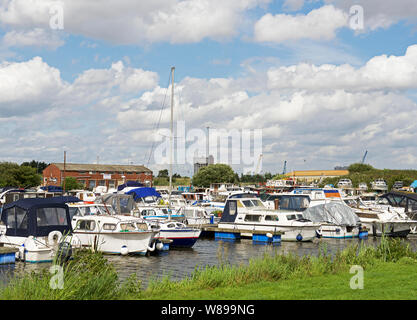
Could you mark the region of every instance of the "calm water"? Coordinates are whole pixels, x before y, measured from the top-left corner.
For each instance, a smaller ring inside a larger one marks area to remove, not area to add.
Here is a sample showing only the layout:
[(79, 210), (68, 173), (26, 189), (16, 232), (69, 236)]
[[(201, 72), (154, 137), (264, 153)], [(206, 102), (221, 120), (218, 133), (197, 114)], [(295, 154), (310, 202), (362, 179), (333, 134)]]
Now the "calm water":
[[(202, 238), (197, 241), (193, 248), (189, 249), (174, 249), (158, 255), (144, 256), (105, 256), (115, 267), (122, 281), (135, 272), (137, 276), (146, 285), (151, 277), (158, 278), (168, 274), (173, 279), (178, 280), (190, 275), (194, 271), (196, 267), (203, 267), (207, 265), (218, 265), (225, 262), (236, 265), (243, 264), (247, 264), (251, 258), (260, 257), (264, 254), (287, 253), (292, 252), (298, 255), (317, 255), (321, 248), (326, 248), (327, 252), (334, 253), (352, 244), (358, 243), (361, 240), (355, 239), (317, 239), (312, 242), (301, 243), (283, 242), (278, 245), (265, 245), (253, 244), (251, 239), (241, 239), (240, 241), (232, 242), (217, 241), (212, 239), (206, 239)], [(23, 273), (50, 267), (50, 264), (45, 263), (39, 264), (26, 264), (18, 262), (14, 265), (0, 267), (0, 281), (7, 282), (8, 275), (13, 273), (18, 275)], [(417, 236), (411, 236), (406, 240), (415, 250), (417, 247)], [(371, 237), (363, 242), (368, 245), (377, 245), (381, 239)]]

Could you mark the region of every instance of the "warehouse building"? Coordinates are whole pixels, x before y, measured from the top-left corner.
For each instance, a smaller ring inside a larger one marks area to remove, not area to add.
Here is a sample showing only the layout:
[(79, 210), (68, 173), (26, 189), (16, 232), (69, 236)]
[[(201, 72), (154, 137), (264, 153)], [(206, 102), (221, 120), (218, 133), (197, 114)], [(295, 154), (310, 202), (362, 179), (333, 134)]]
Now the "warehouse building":
[(105, 186), (108, 188), (116, 188), (127, 181), (135, 181), (140, 182), (146, 185), (152, 186), (153, 174), (151, 170), (141, 165), (117, 165), (95, 164), (88, 164), (58, 163), (52, 163), (43, 170), (43, 186), (54, 185), (61, 186), (65, 176), (66, 177), (73, 177), (87, 189), (93, 190), (92, 189), (98, 186)]
[(306, 171), (295, 171), (285, 174), (286, 177), (291, 178), (298, 182), (305, 182), (307, 183), (316, 182), (316, 183), (321, 181), (325, 178), (331, 178), (345, 176), (349, 174), (349, 170), (310, 170)]

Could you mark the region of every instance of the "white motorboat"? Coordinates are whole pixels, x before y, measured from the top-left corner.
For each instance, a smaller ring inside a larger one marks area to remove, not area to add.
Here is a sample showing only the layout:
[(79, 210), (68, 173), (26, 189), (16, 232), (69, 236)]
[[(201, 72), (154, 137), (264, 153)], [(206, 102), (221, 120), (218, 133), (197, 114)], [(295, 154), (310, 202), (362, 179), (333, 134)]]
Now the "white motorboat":
[(191, 248), (195, 244), (199, 237), (201, 233), (201, 229), (189, 227), (183, 223), (173, 220), (167, 220), (163, 221), (159, 221), (160, 230), (156, 238), (160, 240), (168, 239), (173, 241), (170, 244), (170, 248), (176, 248), (180, 247), (185, 248)]
[(338, 188), (352, 188), (352, 181), (349, 179), (343, 179), (339, 180), (339, 181), (337, 185)]
[[(127, 216), (91, 215), (89, 216), (74, 216), (73, 221), (75, 225), (73, 232), (72, 246), (77, 247), (87, 247), (108, 254), (122, 254), (120, 255), (134, 254), (145, 255), (148, 251), (153, 252), (156, 246), (156, 240), (151, 247), (150, 244), (160, 230), (151, 230), (148, 224), (141, 219)], [(162, 249), (161, 244), (159, 249)]]
[(365, 191), (369, 188), (368, 187), (367, 183), (363, 182), (361, 183), (359, 183), (358, 188), (363, 191)]
[(207, 207), (195, 206), (189, 206), (181, 208), (176, 213), (184, 216), (184, 223), (188, 225), (196, 226), (200, 226), (206, 224), (214, 223), (214, 218), (212, 214), (207, 210)]
[(281, 236), (281, 241), (312, 241), (316, 236), (316, 231), (320, 228), (320, 224), (305, 220), (302, 213), (296, 209), (285, 207), (285, 200), (280, 200), (280, 205), (278, 210), (269, 209), (265, 207), (258, 197), (247, 194), (245, 196), (241, 194), (239, 198), (232, 196), (227, 199), (225, 207), (218, 225), (219, 229), (240, 230), (242, 236), (253, 236), (257, 231), (262, 232), (284, 232)]
[(380, 196), (376, 202), (369, 204), (362, 202), (361, 198), (351, 199), (344, 200), (353, 208), (363, 224), (370, 230), (370, 234), (377, 236), (384, 234), (391, 237), (405, 237), (410, 233), (416, 233), (417, 225), (417, 196), (413, 193), (394, 191)]
[[(305, 203), (301, 208), (304, 217), (313, 221), (321, 224), (321, 228), (317, 232), (318, 237), (327, 238), (349, 238), (362, 237), (366, 236), (366, 231), (361, 228), (360, 221), (353, 211), (349, 209), (343, 201), (339, 189), (303, 188), (293, 190), (290, 194), (293, 196), (305, 197), (304, 201)], [(289, 206), (297, 207), (296, 202), (293, 198), (294, 204)], [(302, 201), (300, 198), (298, 201)]]
[(382, 191), (387, 191), (388, 189), (388, 187), (386, 181), (384, 179), (380, 178), (381, 179), (376, 179), (375, 181), (371, 182), (371, 187), (373, 190)]
[(13, 247), (17, 249), (16, 258), (19, 260), (32, 263), (45, 262), (52, 262), (57, 253), (63, 258), (69, 258), (72, 251), (68, 236), (72, 233), (70, 216), (68, 208), (63, 199), (69, 197), (54, 197), (52, 198), (28, 198), (19, 200), (5, 205), (1, 215), (1, 221), (5, 226), (0, 233), (0, 245), (7, 247)]

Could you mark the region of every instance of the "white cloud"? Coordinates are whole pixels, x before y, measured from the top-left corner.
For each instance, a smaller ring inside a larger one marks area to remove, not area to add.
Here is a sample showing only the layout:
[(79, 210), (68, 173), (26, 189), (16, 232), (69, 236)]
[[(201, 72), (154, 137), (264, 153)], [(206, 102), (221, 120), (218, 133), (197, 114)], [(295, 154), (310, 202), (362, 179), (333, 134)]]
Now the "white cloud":
[(45, 29), (35, 28), (36, 29), (25, 31), (16, 31), (14, 30), (6, 33), (2, 40), (2, 45), (5, 47), (25, 47), (29, 46), (36, 47), (45, 47), (53, 50), (63, 45), (64, 45), (64, 41), (56, 34), (50, 31), (46, 31)]
[(304, 6), (304, 0), (285, 0), (284, 5), (283, 3), (283, 8), (289, 11), (296, 11), (300, 9)]
[(404, 20), (415, 23), (417, 16), (417, 8), (415, 0), (398, 0), (394, 1), (388, 0), (325, 0), (326, 3), (332, 4), (337, 7), (348, 12), (353, 5), (361, 5), (364, 11), (364, 28), (367, 30), (375, 30), (381, 28), (385, 29), (398, 22)]
[[(68, 0), (61, 0), (64, 11), (64, 32), (81, 35), (92, 38), (105, 40), (117, 44), (140, 44), (167, 41), (171, 43), (187, 43), (198, 42), (205, 38), (220, 40), (232, 37), (236, 35), (245, 17), (246, 11), (269, 2), (270, 0), (177, 0), (143, 0), (139, 1), (123, 0), (107, 0), (104, 6), (101, 1)], [(23, 0), (4, 0), (0, 10), (0, 21), (5, 26), (18, 29), (49, 28), (49, 22), (51, 18), (50, 8), (58, 2), (50, 0)]]
[(366, 91), (366, 90), (405, 89), (417, 88), (417, 45), (413, 45), (408, 48), (404, 56), (389, 56), (385, 55), (377, 56), (369, 60), (363, 67), (355, 68), (350, 65), (346, 64), (340, 66), (327, 64), (318, 66), (304, 63), (287, 67), (271, 68), (268, 72), (268, 84), (270, 88), (280, 89), (278, 88), (317, 90), (340, 89)]
[(323, 40), (330, 40), (334, 38), (337, 30), (343, 27), (347, 26), (348, 15), (343, 11), (331, 5), (328, 5), (312, 11), (305, 15), (302, 14), (294, 15), (281, 14), (273, 15), (269, 13), (265, 15), (257, 21), (254, 27), (254, 39), (258, 42), (269, 42), (280, 43), (288, 41), (304, 39)]

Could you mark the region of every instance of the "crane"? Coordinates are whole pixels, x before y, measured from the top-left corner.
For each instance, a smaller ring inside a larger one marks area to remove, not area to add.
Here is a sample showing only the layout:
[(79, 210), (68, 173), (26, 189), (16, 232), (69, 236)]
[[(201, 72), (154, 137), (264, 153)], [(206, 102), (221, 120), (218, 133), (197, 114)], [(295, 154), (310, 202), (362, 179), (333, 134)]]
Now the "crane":
[(366, 149), (366, 151), (362, 159), (361, 164), (364, 164), (366, 156), (367, 156), (368, 151)]
[(286, 168), (287, 162), (285, 159), (284, 164), (282, 175), (283, 173), (283, 175), (286, 174)]

